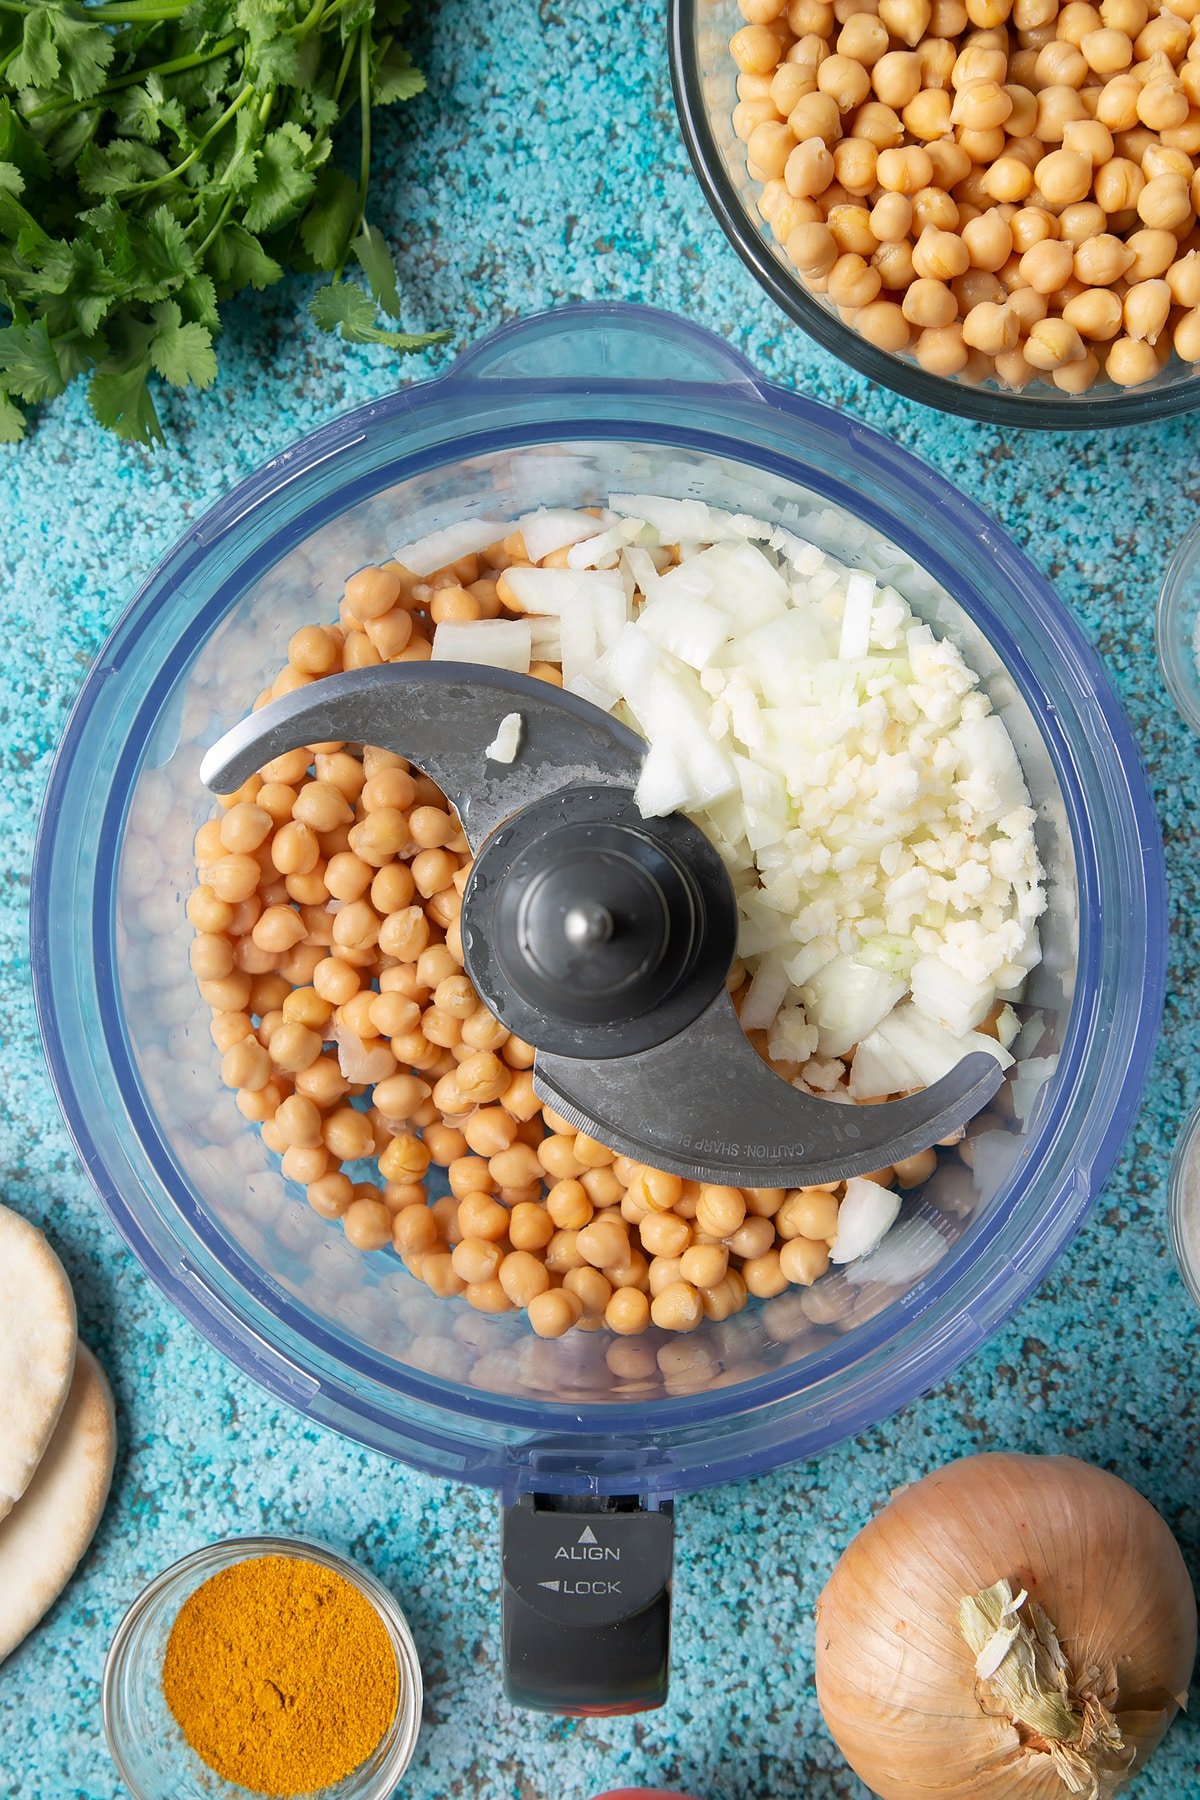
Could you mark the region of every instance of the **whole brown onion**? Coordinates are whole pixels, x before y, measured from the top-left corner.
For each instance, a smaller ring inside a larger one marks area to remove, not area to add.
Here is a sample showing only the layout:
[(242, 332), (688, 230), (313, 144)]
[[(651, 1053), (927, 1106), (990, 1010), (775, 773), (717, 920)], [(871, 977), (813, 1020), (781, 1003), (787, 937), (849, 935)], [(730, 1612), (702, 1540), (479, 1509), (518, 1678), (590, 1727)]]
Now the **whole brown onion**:
[(988, 1453), (954, 1463), (902, 1491), (860, 1532), (839, 1561), (818, 1603), (816, 1674), (819, 1702), (828, 1727), (855, 1772), (883, 1800), (1060, 1800), (1072, 1793), (1094, 1800), (1116, 1793), (1148, 1759), (1184, 1700), (1197, 1648), (1196, 1605), (1184, 1560), (1165, 1522), (1146, 1500), (1114, 1475), (1072, 1458)]

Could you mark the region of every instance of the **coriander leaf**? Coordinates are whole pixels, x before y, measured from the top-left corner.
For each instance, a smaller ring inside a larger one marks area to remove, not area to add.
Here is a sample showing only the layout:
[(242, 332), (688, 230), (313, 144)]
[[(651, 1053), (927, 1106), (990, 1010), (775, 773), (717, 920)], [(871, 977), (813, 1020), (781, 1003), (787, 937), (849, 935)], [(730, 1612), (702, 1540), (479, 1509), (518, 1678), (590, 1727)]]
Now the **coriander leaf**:
[(28, 324), (14, 325), (0, 329), (0, 375), (4, 388), (27, 401), (34, 402), (50, 398), (62, 392), (66, 384), (45, 321), (36, 320)]
[(296, 9), (285, 0), (238, 0), (237, 22), (246, 34), (246, 73), (257, 87), (292, 84), (298, 76), (300, 63), (299, 45), (288, 29), (296, 22)]
[(308, 198), (315, 186), (315, 176), (306, 165), (306, 155), (312, 143), (307, 133), (295, 126), (286, 124), (264, 137), (259, 153), (254, 188), (245, 211), (244, 222), (249, 230), (256, 233), (276, 227), (294, 215)]
[(205, 388), (211, 385), (216, 376), (217, 368), (210, 331), (203, 325), (195, 322), (183, 323), (180, 307), (173, 301), (166, 301), (152, 308), (158, 326), (150, 345), (150, 360), (156, 371), (173, 385)]
[(16, 88), (48, 89), (53, 85), (60, 72), (60, 58), (54, 40), (51, 16), (45, 5), (39, 5), (25, 15), (20, 52), (9, 64), (6, 73), (8, 81)]
[(229, 223), (209, 246), (208, 261), (219, 290), (230, 295), (246, 285), (261, 290), (280, 279), (283, 272), (280, 264), (267, 254), (255, 236), (241, 225)]
[(197, 274), (188, 278), (176, 291), (176, 298), (185, 317), (207, 327), (212, 332), (219, 331), (220, 325), (216, 290), (213, 282), (207, 274)]
[(17, 166), (13, 163), (5, 161), (0, 161), (0, 190), (15, 196), (21, 195), (25, 187), (25, 180)]
[(313, 202), (300, 225), (301, 240), (317, 268), (325, 270), (339, 268), (346, 256), (350, 235), (358, 221), (359, 199), (357, 186), (342, 170), (326, 165), (318, 178)]
[(23, 413), (8, 394), (0, 390), (0, 443), (17, 443), (25, 436), (26, 422)]
[(118, 138), (102, 148), (90, 143), (78, 159), (78, 175), (83, 191), (97, 195), (128, 194), (146, 180), (163, 178), (170, 174), (170, 166), (164, 156), (150, 145), (129, 138)]
[(384, 106), (414, 98), (426, 88), (426, 77), (413, 66), (411, 58), (405, 50), (393, 44), (385, 50), (372, 74), (371, 95), (376, 104)]
[(449, 334), (445, 332), (417, 334), (380, 329), (374, 322), (374, 310), (369, 296), (355, 283), (333, 282), (317, 290), (310, 304), (310, 315), (319, 327), (330, 332), (339, 331), (344, 341), (363, 344), (378, 344), (403, 352), (416, 351), (444, 342)]
[(363, 231), (354, 241), (352, 248), (366, 276), (374, 299), (384, 312), (393, 318), (400, 318), (400, 306), (397, 276), (393, 257), (381, 233), (375, 228), (364, 222)]
[(101, 364), (89, 384), (89, 401), (94, 415), (100, 424), (110, 428), (121, 438), (145, 444), (163, 444), (165, 440), (155, 407), (146, 384), (149, 362), (148, 356), (143, 356), (124, 366)]
[(52, 36), (61, 62), (61, 68), (76, 101), (90, 99), (103, 87), (107, 70), (113, 58), (115, 47), (113, 38), (100, 24), (76, 18), (64, 10), (55, 9), (50, 15)]
[(51, 299), (43, 304), (45, 320), (53, 336), (78, 330), (87, 338), (92, 337), (109, 312), (120, 289), (96, 245), (84, 237), (72, 242), (50, 241), (29, 251), (29, 260), (39, 271), (42, 286)]
[(101, 116), (98, 109), (82, 108), (60, 124), (54, 122), (62, 117), (58, 111), (47, 116), (47, 128), (41, 139), (45, 152), (56, 174), (68, 177), (73, 185), (79, 177), (77, 165), (83, 151), (97, 133)]
[(0, 99), (0, 157), (16, 166), (28, 181), (42, 181), (51, 175), (49, 160), (37, 140), (18, 117), (9, 99), (4, 97)]
[(343, 337), (349, 341), (368, 341), (360, 334), (374, 327), (374, 311), (368, 296), (358, 284), (336, 281), (320, 287), (312, 298), (309, 309), (311, 317), (320, 328), (331, 332), (340, 329)]

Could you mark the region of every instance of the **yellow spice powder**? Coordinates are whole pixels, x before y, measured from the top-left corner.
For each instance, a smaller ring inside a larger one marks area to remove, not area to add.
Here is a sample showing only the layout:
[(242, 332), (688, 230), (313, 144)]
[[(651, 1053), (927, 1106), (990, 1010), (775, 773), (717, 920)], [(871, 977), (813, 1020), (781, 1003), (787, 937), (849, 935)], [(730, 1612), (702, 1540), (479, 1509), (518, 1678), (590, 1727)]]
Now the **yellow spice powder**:
[(163, 1688), (167, 1704), (192, 1748), (216, 1773), (245, 1788), (280, 1800), (332, 1785), (360, 1766), (375, 1750), (396, 1716), (400, 1672), (390, 1638), (377, 1609), (344, 1577), (301, 1556), (269, 1555), (251, 1558), (211, 1577), (186, 1600), (171, 1631), (164, 1659)]

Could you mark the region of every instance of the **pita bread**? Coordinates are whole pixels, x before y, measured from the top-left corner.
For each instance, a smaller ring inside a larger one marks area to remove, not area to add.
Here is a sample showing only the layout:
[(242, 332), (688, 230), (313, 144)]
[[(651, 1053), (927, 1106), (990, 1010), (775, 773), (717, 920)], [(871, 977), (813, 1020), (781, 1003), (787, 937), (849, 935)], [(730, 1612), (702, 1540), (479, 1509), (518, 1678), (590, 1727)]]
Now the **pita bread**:
[(16, 1213), (0, 1205), (0, 1520), (4, 1517), (26, 1489), (50, 1441), (70, 1389), (76, 1346), (76, 1314), (72, 1288), (59, 1260), (40, 1231)]
[(66, 1585), (94, 1535), (109, 1492), (115, 1452), (116, 1436), (112, 1397), (107, 1380), (91, 1351), (80, 1343), (68, 1398), (49, 1446), (23, 1496), (0, 1525), (0, 1664), (47, 1612)]

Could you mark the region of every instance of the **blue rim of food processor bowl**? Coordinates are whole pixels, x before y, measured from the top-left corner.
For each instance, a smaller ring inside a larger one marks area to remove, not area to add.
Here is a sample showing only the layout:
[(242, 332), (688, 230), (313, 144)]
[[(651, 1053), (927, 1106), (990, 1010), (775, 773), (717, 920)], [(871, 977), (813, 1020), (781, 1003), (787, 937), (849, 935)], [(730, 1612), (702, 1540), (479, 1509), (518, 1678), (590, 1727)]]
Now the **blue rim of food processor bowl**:
[[(74, 1143), (118, 1231), (160, 1289), (220, 1351), (280, 1398), (352, 1437), (435, 1473), (517, 1490), (669, 1493), (747, 1475), (811, 1454), (880, 1420), (942, 1380), (1012, 1313), (1072, 1237), (1115, 1160), (1138, 1101), (1156, 1036), (1165, 969), (1165, 882), (1156, 816), (1132, 734), (1095, 653), (1041, 574), (985, 512), (924, 463), (869, 428), (767, 382), (711, 333), (652, 309), (615, 304), (570, 307), (504, 328), (464, 355), (446, 375), (353, 411), (308, 436), (237, 486), (174, 545), (122, 616), (81, 689), (52, 769), (35, 851), (31, 899), (34, 988), (50, 1073)], [(952, 594), (987, 637), (1033, 711), (1062, 792), (1077, 866), (1080, 941), (1075, 997), (1052, 1083), (1009, 1184), (934, 1271), (877, 1316), (802, 1360), (709, 1392), (639, 1401), (554, 1402), (484, 1393), (398, 1364), (334, 1332), (253, 1265), (197, 1204), (158, 1132), (129, 1049), (115, 975), (116, 868), (129, 800), (162, 699), (226, 610), (287, 549), (363, 498), (410, 476), (504, 450), (601, 439), (717, 455), (798, 482), (883, 533)], [(51, 905), (64, 806), (89, 721), (132, 646), (154, 629), (156, 601), (255, 509), (282, 496), (284, 516), (250, 559), (239, 562), (153, 675), (111, 775), (93, 875), (93, 954), (104, 1046), (140, 1149), (162, 1186), (151, 1207), (172, 1238), (166, 1253), (104, 1158), (82, 1107), (66, 1046), (74, 989), (58, 969)], [(1002, 602), (1025, 595), (1088, 745), (1081, 770), (1054, 700), (1042, 687)], [(1060, 1167), (1018, 1244), (1001, 1242), (1021, 1198), (1020, 1169), (1041, 1166), (1053, 1149)], [(1102, 905), (1124, 965), (1099, 1017)], [(995, 603), (954, 563), (956, 543), (983, 549)], [(186, 1278), (195, 1245), (220, 1270), (228, 1301)], [(1098, 1043), (1103, 1079), (1079, 1099), (1085, 1057)], [(1092, 826), (1089, 781), (1099, 810), (1116, 822), (1101, 844)], [(639, 378), (619, 368), (635, 341)], [(641, 378), (647, 355), (665, 375)], [(1102, 895), (1099, 847), (1110, 868)]]

